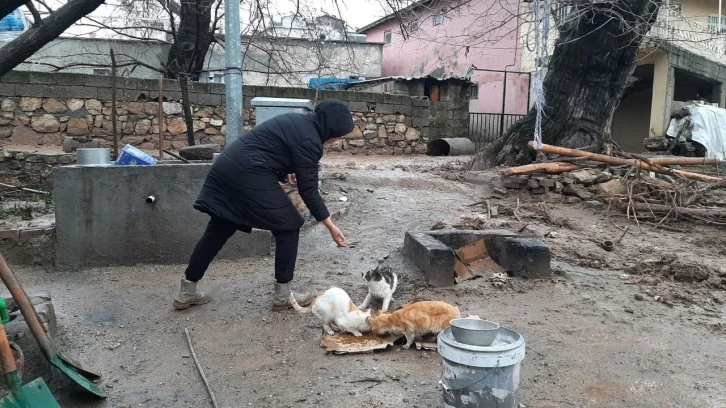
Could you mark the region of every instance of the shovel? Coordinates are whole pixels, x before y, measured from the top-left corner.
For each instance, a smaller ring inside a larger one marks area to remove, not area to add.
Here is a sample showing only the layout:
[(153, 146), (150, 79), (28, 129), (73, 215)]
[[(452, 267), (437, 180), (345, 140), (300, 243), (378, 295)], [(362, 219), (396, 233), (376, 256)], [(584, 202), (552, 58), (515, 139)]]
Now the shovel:
[(61, 408), (57, 402), (45, 383), (42, 378), (38, 378), (23, 386), (22, 387), (20, 377), (16, 368), (15, 359), (13, 355), (5, 333), (3, 325), (0, 322), (0, 360), (10, 390), (9, 394), (0, 400), (0, 408)]
[(49, 362), (86, 390), (100, 397), (105, 398), (106, 396), (101, 389), (87, 378), (83, 375), (98, 379), (99, 375), (88, 369), (83, 367), (74, 360), (61, 356), (53, 343), (49, 337), (27, 295), (0, 253), (0, 277), (15, 300), (31, 332), (42, 350), (44, 355)]

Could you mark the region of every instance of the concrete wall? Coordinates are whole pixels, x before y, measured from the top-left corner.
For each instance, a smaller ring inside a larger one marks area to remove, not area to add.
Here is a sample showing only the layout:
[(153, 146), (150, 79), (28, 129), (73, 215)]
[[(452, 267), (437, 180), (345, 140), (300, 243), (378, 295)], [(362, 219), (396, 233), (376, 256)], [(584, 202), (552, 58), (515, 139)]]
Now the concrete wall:
[[(483, 69), (516, 71), (519, 65), (517, 52), (518, 42), (517, 19), (511, 17), (517, 15), (518, 2), (514, 0), (478, 0), (459, 4), (446, 2), (434, 2), (432, 6), (422, 7), (401, 17), (404, 26), (415, 20), (419, 20), (419, 29), (406, 34), (410, 37), (405, 39), (401, 31), (399, 19), (395, 18), (372, 28), (366, 32), (368, 41), (382, 43), (386, 32), (390, 32), (392, 36), (391, 44), (383, 47), (383, 75), (424, 76), (464, 76), (471, 65)], [(470, 101), (469, 105), (471, 112), (501, 113), (502, 95), (502, 74), (482, 72), (475, 72), (471, 79), (479, 88), (479, 98)], [(506, 113), (523, 113), (527, 111), (527, 76), (508, 76), (507, 106)], [(442, 24), (434, 25), (434, 14), (443, 14)]]
[[(73, 270), (87, 266), (134, 265), (138, 263), (171, 264), (183, 264), (187, 262), (196, 243), (203, 233), (209, 217), (191, 208), (212, 164), (169, 164), (155, 166), (59, 167), (54, 170), (54, 192), (56, 223), (56, 263), (58, 267)], [(253, 256), (269, 255), (271, 250), (271, 234), (266, 231), (253, 231), (252, 234), (236, 233), (220, 253), (218, 259), (236, 259)], [(156, 197), (156, 203), (148, 204), (144, 201), (149, 194)]]
[[(245, 85), (306, 87), (309, 79), (318, 75), (340, 77), (358, 76), (373, 77), (381, 75), (382, 44), (329, 41), (322, 45), (317, 42), (304, 39), (283, 38), (279, 39), (245, 38), (243, 42), (243, 79)], [(93, 74), (95, 69), (111, 69), (110, 48), (114, 49), (119, 64), (118, 75), (133, 78), (158, 79), (160, 70), (166, 62), (170, 44), (165, 42), (82, 38), (58, 38), (45, 46), (16, 69), (23, 71), (51, 72), (63, 68), (63, 72)], [(224, 74), (224, 51), (222, 47), (211, 47), (207, 55), (202, 81), (209, 81), (209, 73)], [(128, 65), (137, 60), (141, 65)]]
[[(0, 146), (13, 145), (43, 145), (60, 146), (66, 136), (97, 139), (104, 148), (112, 145), (111, 90), (111, 78), (107, 76), (41, 73), (13, 71), (0, 78)], [(251, 107), (251, 99), (258, 96), (320, 100), (332, 98), (343, 101), (353, 113), (357, 128), (331, 149), (361, 153), (404, 154), (425, 152), (429, 138), (430, 104), (427, 100), (400, 95), (345, 91), (321, 91), (317, 96), (314, 90), (305, 88), (244, 86), (245, 129), (252, 128), (256, 114)], [(118, 80), (118, 131), (122, 145), (128, 143), (148, 151), (158, 151), (159, 136), (158, 99), (158, 80), (126, 78)], [(191, 83), (189, 93), (194, 118), (193, 129), (196, 142), (224, 144), (226, 131), (224, 84)], [(179, 149), (187, 144), (186, 125), (183, 119), (179, 82), (165, 79), (163, 95), (165, 99), (161, 124), (164, 148)]]

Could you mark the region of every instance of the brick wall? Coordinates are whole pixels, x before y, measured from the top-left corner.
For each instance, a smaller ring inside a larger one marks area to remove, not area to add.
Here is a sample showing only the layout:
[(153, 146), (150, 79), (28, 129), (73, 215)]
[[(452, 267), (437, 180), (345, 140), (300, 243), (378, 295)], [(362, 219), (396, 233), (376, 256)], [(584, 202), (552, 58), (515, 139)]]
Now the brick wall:
[[(6, 73), (0, 80), (0, 145), (62, 145), (65, 137), (72, 137), (98, 140), (101, 146), (110, 147), (112, 143), (111, 78), (106, 76), (60, 73), (16, 72)], [(400, 154), (423, 153), (429, 137), (430, 103), (423, 99), (405, 96), (347, 91), (321, 91), (318, 100), (336, 98), (347, 104), (354, 116), (356, 129), (331, 149), (359, 153)], [(128, 143), (147, 150), (158, 150), (159, 128), (158, 105), (158, 80), (117, 78), (117, 127), (121, 145)], [(224, 143), (226, 130), (224, 84), (194, 83), (190, 85), (189, 98), (193, 106), (195, 136), (197, 143)], [(177, 81), (163, 80), (163, 119), (161, 123), (165, 148), (178, 149), (186, 145), (186, 128), (180, 104), (181, 90)], [(315, 100), (315, 90), (303, 88), (244, 86), (244, 106), (251, 107), (250, 100), (256, 96), (307, 99)], [(246, 108), (244, 113), (245, 129), (251, 128), (254, 122), (254, 109)]]

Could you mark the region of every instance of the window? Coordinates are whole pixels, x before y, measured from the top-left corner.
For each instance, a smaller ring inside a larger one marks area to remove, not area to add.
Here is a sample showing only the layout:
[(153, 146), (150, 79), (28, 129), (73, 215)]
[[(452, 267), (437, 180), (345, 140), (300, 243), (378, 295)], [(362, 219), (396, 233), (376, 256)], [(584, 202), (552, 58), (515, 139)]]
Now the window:
[(111, 74), (111, 70), (109, 69), (93, 69), (93, 74), (95, 75), (110, 76)]
[[(710, 31), (717, 32), (719, 31), (719, 15), (709, 15), (708, 22), (708, 28)], [(726, 16), (722, 15), (720, 17), (720, 33), (726, 33)]]
[(436, 26), (442, 24), (443, 20), (443, 15), (441, 14), (437, 14), (433, 16), (433, 25)]
[(410, 28), (411, 32), (417, 31), (419, 28), (419, 21), (417, 20), (410, 22)]
[(392, 41), (392, 33), (389, 31), (388, 31), (384, 33), (384, 44), (387, 45), (391, 45)]
[(470, 99), (478, 99), (478, 86), (476, 85), (472, 85), (469, 89), (469, 93)]

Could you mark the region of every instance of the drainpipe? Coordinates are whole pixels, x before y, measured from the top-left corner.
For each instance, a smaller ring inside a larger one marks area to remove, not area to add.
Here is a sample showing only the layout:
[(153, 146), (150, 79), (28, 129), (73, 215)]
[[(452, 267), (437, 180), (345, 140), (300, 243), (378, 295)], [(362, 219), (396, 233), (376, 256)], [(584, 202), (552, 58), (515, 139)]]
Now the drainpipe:
[[(722, 15), (721, 17), (722, 9), (722, 0), (719, 0), (718, 5), (718, 22), (717, 31), (720, 36), (722, 33), (721, 28), (722, 30)], [(722, 38), (721, 45), (723, 48), (723, 40)]]

